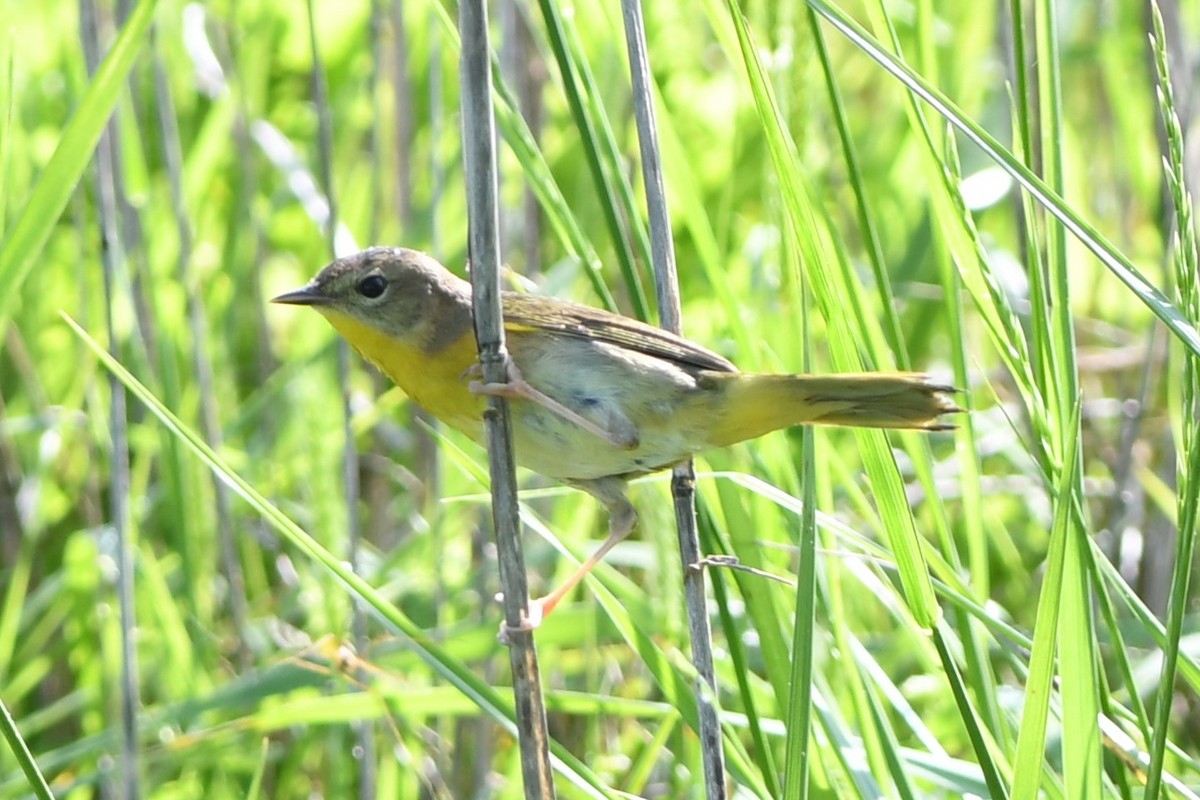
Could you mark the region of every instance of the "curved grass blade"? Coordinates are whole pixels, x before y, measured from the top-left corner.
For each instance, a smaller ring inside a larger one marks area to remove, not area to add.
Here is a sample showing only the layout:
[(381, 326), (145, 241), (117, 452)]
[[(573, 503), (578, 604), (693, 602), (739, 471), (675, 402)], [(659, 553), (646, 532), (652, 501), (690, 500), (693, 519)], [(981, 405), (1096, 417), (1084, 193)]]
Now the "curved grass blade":
[[(1200, 358), (1184, 352), (1179, 376), (1181, 411), (1178, 429), (1179, 452), (1177, 458), (1177, 541), (1167, 613), (1167, 633), (1153, 722), (1153, 737), (1150, 744), (1151, 761), (1147, 776), (1146, 798), (1158, 797), (1164, 777), (1164, 766), (1172, 715), (1177, 703), (1175, 688), (1181, 639), (1186, 622), (1200, 508), (1200, 423), (1197, 419), (1197, 409), (1200, 405)], [(1177, 111), (1170, 71), (1163, 19), (1158, 3), (1152, 3), (1154, 33), (1151, 39), (1157, 73), (1159, 106), (1167, 136), (1167, 153), (1163, 160), (1175, 216), (1174, 267), (1177, 296), (1184, 311), (1194, 319), (1200, 318), (1200, 266), (1191, 193), (1187, 184), (1188, 168), (1184, 153), (1184, 136)]]
[[(470, 699), (486, 714), (512, 735), (516, 736), (516, 719), (511, 699), (505, 698), (431, 638), (407, 616), (367, 582), (350, 570), (343, 560), (329, 552), (226, 464), (194, 431), (179, 419), (65, 312), (63, 318), (76, 334), (93, 352), (97, 359), (217, 476), (259, 513), (286, 539), (327, 570), (393, 631), (407, 637), (425, 662), (436, 672)], [(555, 769), (588, 795), (594, 797), (610, 797), (610, 791), (589, 769), (563, 746), (552, 740), (551, 747)]]
[(146, 35), (156, 7), (156, 0), (143, 0), (130, 15), (127, 23), (98, 69), (48, 163), (13, 227), (0, 246), (0, 329), (7, 319), (11, 303), (35, 264), (86, 168), (137, 56), (149, 41)]
[[(1031, 800), (1038, 796), (1045, 757), (1046, 732), (1054, 683), (1055, 654), (1061, 643), (1064, 581), (1072, 524), (1077, 513), (1073, 506), (1075, 498), (1070, 492), (1070, 483), (1078, 456), (1078, 440), (1070, 437), (1058, 488), (1049, 552), (1046, 559), (1047, 569), (1039, 599), (1021, 723), (1017, 741), (1012, 788), (1013, 800)], [(1077, 405), (1073, 422), (1077, 424), (1081, 406)]]
[(1077, 213), (1053, 190), (983, 128), (963, 112), (941, 92), (907, 65), (885, 51), (878, 42), (842, 11), (821, 0), (807, 0), (810, 6), (847, 38), (957, 128), (1018, 182), (1027, 192), (1083, 244), (1157, 316), (1190, 351), (1200, 357), (1200, 332), (1170, 300), (1147, 280), (1128, 258), (1118, 251), (1100, 232)]
[(36, 797), (40, 800), (50, 800), (53, 795), (32, 754), (17, 728), (16, 723), (5, 704), (0, 698), (0, 731), (9, 744)]
[[(769, 147), (789, 223), (805, 233), (798, 236), (803, 264), (819, 308), (834, 334), (828, 338), (833, 360), (839, 369), (850, 371), (863, 368), (857, 347), (859, 338), (849, 332), (844, 314), (845, 304), (833, 270), (824, 270), (821, 265), (834, 261), (824, 257), (829, 249), (825, 236), (827, 227), (820, 220), (798, 167), (799, 159), (796, 146), (784, 124), (772, 89), (746, 21), (736, 0), (728, 0), (728, 10), (733, 21), (743, 62)], [(855, 429), (855, 435), (899, 569), (901, 582), (914, 617), (923, 628), (932, 629), (940, 616), (910, 509), (904, 494), (895, 458), (881, 432)]]

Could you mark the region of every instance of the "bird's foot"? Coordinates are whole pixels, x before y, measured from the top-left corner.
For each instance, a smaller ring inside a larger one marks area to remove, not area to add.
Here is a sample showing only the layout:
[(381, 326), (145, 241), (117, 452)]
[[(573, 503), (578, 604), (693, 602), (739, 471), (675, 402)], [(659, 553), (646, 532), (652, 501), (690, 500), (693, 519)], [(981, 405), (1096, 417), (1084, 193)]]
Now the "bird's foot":
[[(548, 598), (529, 599), (526, 613), (522, 615), (521, 621), (515, 626), (509, 625), (506, 620), (501, 622), (497, 637), (499, 643), (506, 646), (511, 645), (513, 635), (519, 633), (530, 633), (539, 627), (545, 618), (553, 608), (554, 603), (547, 603)], [(496, 596), (497, 602), (503, 602), (503, 594), (499, 592)]]

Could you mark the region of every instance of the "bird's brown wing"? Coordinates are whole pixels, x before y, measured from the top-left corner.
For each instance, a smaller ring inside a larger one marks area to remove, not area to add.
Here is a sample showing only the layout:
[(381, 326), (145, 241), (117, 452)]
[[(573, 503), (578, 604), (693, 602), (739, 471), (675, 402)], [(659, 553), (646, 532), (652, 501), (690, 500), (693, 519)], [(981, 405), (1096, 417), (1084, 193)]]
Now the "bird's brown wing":
[(503, 309), (506, 328), (544, 330), (615, 345), (675, 363), (685, 368), (723, 372), (737, 372), (736, 367), (722, 356), (667, 331), (618, 314), (554, 298), (505, 292), (503, 296)]

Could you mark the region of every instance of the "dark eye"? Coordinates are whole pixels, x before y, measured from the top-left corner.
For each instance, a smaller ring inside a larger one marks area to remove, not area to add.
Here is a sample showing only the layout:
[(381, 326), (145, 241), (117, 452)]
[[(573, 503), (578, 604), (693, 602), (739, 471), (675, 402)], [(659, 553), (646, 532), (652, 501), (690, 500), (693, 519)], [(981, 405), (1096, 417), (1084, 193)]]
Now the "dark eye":
[(387, 280), (379, 274), (372, 274), (364, 278), (358, 283), (357, 290), (361, 295), (369, 299), (375, 299), (381, 296), (387, 288)]

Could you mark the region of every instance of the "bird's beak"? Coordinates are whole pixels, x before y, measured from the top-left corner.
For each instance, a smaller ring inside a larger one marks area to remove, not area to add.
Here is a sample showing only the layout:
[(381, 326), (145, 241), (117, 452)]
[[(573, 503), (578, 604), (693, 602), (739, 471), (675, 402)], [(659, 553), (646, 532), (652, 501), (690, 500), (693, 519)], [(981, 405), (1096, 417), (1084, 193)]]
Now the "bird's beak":
[(272, 303), (306, 306), (325, 305), (332, 301), (322, 293), (313, 282), (301, 288), (282, 294), (271, 299)]

